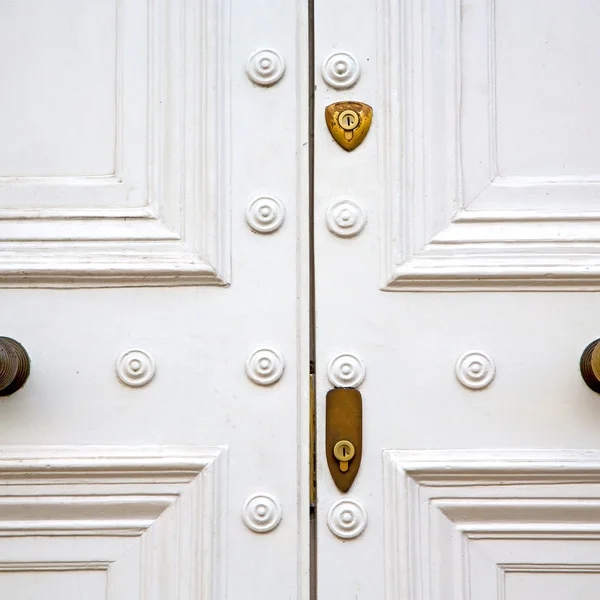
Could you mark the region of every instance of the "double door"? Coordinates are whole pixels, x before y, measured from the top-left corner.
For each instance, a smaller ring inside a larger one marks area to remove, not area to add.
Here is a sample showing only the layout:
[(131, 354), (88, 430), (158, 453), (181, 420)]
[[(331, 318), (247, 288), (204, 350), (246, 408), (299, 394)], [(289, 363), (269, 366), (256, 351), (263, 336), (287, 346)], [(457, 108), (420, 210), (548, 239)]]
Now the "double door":
[(600, 8), (590, 0), (391, 0), (306, 3), (227, 0), (0, 1), (0, 336), (7, 391), (27, 382), (0, 402), (0, 595), (18, 599), (194, 600), (316, 598), (328, 600), (596, 599), (600, 572), (600, 399), (595, 392), (600, 361), (591, 344), (600, 334), (595, 320), (600, 280), (600, 86), (595, 76)]

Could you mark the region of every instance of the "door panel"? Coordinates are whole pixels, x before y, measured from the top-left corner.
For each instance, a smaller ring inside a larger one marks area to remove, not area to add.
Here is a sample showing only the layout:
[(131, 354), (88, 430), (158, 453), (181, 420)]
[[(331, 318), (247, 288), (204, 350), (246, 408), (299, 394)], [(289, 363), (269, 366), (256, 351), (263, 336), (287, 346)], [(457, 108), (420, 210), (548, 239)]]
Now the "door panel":
[(112, 598), (169, 598), (176, 589), (178, 598), (225, 598), (226, 574), (222, 553), (226, 552), (226, 453), (225, 449), (113, 447), (48, 447), (38, 446), (7, 450), (0, 461), (0, 480), (2, 484), (0, 532), (0, 589), (14, 592), (19, 597), (46, 597), (80, 597), (77, 590), (85, 590), (85, 597)]
[[(0, 334), (20, 341), (31, 356), (31, 376), (22, 390), (0, 402), (0, 505), (7, 507), (0, 518), (0, 596), (32, 597), (46, 585), (52, 598), (69, 598), (78, 586), (88, 597), (246, 599), (250, 585), (257, 598), (306, 597), (308, 544), (308, 223), (298, 217), (308, 213), (307, 14), (303, 1), (276, 7), (245, 1), (93, 2), (0, 2), (2, 80), (11, 82), (0, 102), (0, 123), (9, 136), (0, 143)], [(250, 57), (261, 48), (274, 49), (286, 64), (283, 78), (269, 86), (257, 84), (246, 74)], [(258, 201), (258, 209), (281, 206), (284, 217), (279, 229), (261, 233), (249, 227), (248, 205), (265, 196), (278, 201)]]
[(595, 82), (583, 75), (596, 42), (592, 24), (598, 20), (598, 6), (582, 0), (565, 7), (564, 3), (508, 2), (409, 2), (400, 7), (382, 1), (379, 14), (380, 100), (386, 108), (379, 117), (381, 190), (385, 198), (382, 217), (389, 228), (384, 237), (384, 287), (421, 290), (426, 287), (444, 290), (469, 286), (490, 289), (501, 287), (597, 287), (595, 256), (598, 246), (597, 207), (598, 181), (594, 169), (598, 132), (594, 95), (600, 92)]
[[(580, 353), (598, 334), (594, 317), (598, 302), (591, 290), (598, 288), (597, 159), (596, 97), (600, 90), (587, 65), (597, 40), (592, 28), (600, 19), (600, 10), (593, 2), (428, 1), (382, 2), (368, 9), (360, 2), (316, 4), (316, 55), (318, 63), (336, 52), (352, 52), (361, 68), (357, 83), (349, 88), (316, 80), (315, 173), (315, 239), (317, 376), (319, 597), (343, 600), (359, 598), (484, 600), (527, 596), (586, 597), (597, 584), (597, 465), (600, 413), (598, 397), (584, 385), (579, 370)], [(331, 480), (325, 453), (325, 394), (340, 377), (330, 366), (347, 364), (349, 381), (362, 368), (359, 361), (331, 362), (340, 354), (351, 354), (364, 363), (362, 463), (350, 492), (341, 495)], [(365, 102), (374, 108), (372, 129), (361, 146), (348, 154), (330, 137), (324, 117), (325, 106), (345, 100)], [(335, 235), (327, 223), (337, 218), (330, 205), (346, 200), (363, 205), (367, 224), (354, 236)]]
[(479, 449), (470, 451), (386, 451), (384, 455), (386, 586), (388, 598), (521, 598), (525, 592), (560, 597), (590, 593), (598, 583), (597, 553), (599, 548), (599, 452), (538, 451), (526, 450), (485, 452)]
[(227, 2), (146, 2), (123, 0), (100, 9), (98, 3), (90, 0), (84, 3), (51, 2), (40, 12), (35, 3), (4, 4), (2, 26), (11, 33), (2, 39), (5, 47), (2, 71), (14, 85), (0, 105), (0, 113), (12, 134), (1, 152), (0, 233), (5, 254), (0, 273), (6, 283), (49, 286), (118, 285), (226, 284), (230, 281), (229, 178), (231, 172), (229, 74), (231, 24)]

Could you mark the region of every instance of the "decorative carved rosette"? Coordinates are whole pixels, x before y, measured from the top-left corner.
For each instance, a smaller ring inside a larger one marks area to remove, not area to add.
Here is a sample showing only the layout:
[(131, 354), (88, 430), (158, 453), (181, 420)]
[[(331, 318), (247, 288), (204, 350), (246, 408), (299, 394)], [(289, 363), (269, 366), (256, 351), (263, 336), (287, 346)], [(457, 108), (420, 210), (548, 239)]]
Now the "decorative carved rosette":
[(285, 70), (285, 61), (281, 54), (275, 50), (266, 48), (255, 51), (249, 58), (246, 69), (247, 74), (250, 80), (259, 85), (267, 87), (275, 84), (283, 77)]
[(332, 385), (336, 387), (355, 388), (359, 386), (364, 380), (366, 373), (366, 367), (362, 360), (353, 354), (349, 353), (344, 353), (333, 358), (328, 365), (328, 378)]
[(482, 389), (488, 386), (494, 378), (496, 370), (493, 360), (487, 353), (479, 351), (469, 351), (462, 355), (457, 361), (455, 370), (457, 378), (462, 385), (470, 389)]
[(364, 530), (367, 524), (367, 514), (365, 508), (357, 502), (352, 500), (342, 499), (334, 503), (330, 508), (328, 515), (328, 525), (331, 531), (338, 537), (344, 539), (350, 539), (359, 536)]
[(155, 363), (153, 358), (147, 351), (139, 349), (131, 349), (122, 353), (117, 360), (116, 365), (116, 373), (120, 381), (126, 385), (133, 387), (140, 387), (145, 385), (151, 381), (155, 373)]
[(274, 350), (269, 348), (259, 348), (252, 353), (248, 358), (246, 362), (246, 372), (249, 379), (255, 383), (261, 385), (266, 386), (274, 384), (282, 377), (285, 367), (285, 363), (281, 354)]
[(250, 228), (255, 232), (264, 234), (273, 232), (280, 228), (283, 223), (285, 215), (285, 208), (281, 201), (276, 198), (268, 196), (262, 196), (254, 199), (249, 203), (246, 212), (246, 220)]
[(325, 59), (322, 66), (322, 77), (327, 85), (336, 89), (347, 89), (355, 85), (360, 76), (360, 66), (358, 61), (355, 56), (348, 52), (343, 51), (339, 52), (335, 52)]
[(326, 221), (328, 229), (337, 236), (342, 237), (351, 237), (356, 235), (363, 230), (367, 222), (367, 214), (365, 208), (358, 202), (352, 199), (340, 199), (332, 203), (328, 208), (326, 215)]
[(282, 518), (282, 512), (281, 505), (274, 496), (266, 493), (259, 493), (248, 497), (244, 503), (242, 510), (243, 521), (248, 528), (257, 533), (265, 533), (273, 530), (278, 526)]

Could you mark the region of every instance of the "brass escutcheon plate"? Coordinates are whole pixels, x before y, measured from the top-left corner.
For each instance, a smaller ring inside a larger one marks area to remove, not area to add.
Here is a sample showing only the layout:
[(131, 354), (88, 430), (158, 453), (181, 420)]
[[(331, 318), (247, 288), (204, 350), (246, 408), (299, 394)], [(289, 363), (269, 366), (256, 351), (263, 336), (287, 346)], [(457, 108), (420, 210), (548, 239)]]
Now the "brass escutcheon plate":
[(361, 144), (367, 135), (371, 125), (372, 120), (373, 110), (370, 106), (364, 103), (351, 101), (333, 103), (325, 108), (325, 115), (327, 126), (332, 136), (339, 145), (347, 151), (352, 151)]
[[(353, 388), (334, 388), (327, 393), (326, 400), (326, 450), (328, 466), (335, 485), (341, 492), (347, 492), (352, 485), (359, 471), (362, 454), (362, 397), (360, 392)], [(351, 451), (347, 461), (342, 451), (344, 447)], [(340, 457), (348, 468), (344, 471), (340, 466)]]

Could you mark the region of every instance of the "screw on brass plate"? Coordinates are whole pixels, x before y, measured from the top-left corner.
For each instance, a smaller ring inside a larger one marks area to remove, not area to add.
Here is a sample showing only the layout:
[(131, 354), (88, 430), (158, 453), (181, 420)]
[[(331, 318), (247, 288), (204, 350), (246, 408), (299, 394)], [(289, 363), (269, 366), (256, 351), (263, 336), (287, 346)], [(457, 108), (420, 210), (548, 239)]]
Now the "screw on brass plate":
[(334, 388), (327, 393), (326, 400), (326, 449), (328, 466), (336, 487), (343, 492), (347, 492), (352, 485), (359, 470), (362, 454), (362, 397), (359, 391), (353, 388)]

